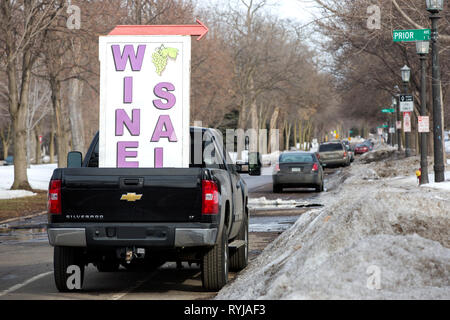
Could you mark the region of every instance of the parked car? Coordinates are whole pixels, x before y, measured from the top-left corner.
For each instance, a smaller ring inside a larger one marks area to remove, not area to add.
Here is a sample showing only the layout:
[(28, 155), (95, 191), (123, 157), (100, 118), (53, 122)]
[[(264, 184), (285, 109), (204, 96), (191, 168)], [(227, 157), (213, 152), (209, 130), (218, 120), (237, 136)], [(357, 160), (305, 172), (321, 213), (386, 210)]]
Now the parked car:
[(372, 150), (373, 150), (373, 142), (367, 140), (362, 143), (357, 145), (355, 148), (355, 154), (363, 154)]
[(54, 278), (58, 291), (68, 291), (67, 282), (69, 275), (66, 269), (71, 265), (78, 265), (83, 275), (86, 264), (93, 263), (99, 271), (117, 271), (120, 264), (128, 269), (137, 266), (150, 267), (168, 261), (186, 261), (200, 264), (203, 287), (209, 291), (218, 291), (228, 282), (228, 270), (242, 270), (248, 263), (248, 223), (249, 219), (247, 186), (238, 174), (215, 129), (191, 128), (191, 164), (194, 157), (194, 147), (193, 138), (199, 130), (204, 138), (202, 147), (203, 163), (192, 165), (188, 168), (98, 168), (99, 148), (99, 134), (95, 136), (83, 162), (79, 152), (70, 152), (68, 156), (68, 168), (55, 169), (49, 185), (48, 210), (48, 236), (50, 244), (54, 247)]
[(3, 165), (13, 165), (14, 163), (14, 161), (13, 156), (7, 156), (3, 163)]
[(330, 142), (321, 143), (319, 147), (318, 154), (320, 163), (324, 166), (346, 166), (350, 165), (350, 156), (346, 148), (342, 142), (338, 141)]
[(354, 160), (354, 150), (353, 150), (351, 145), (348, 140), (344, 140), (342, 141), (346, 148), (350, 158), (350, 162), (353, 162)]
[(317, 193), (324, 190), (323, 169), (315, 153), (305, 152), (285, 152), (280, 155), (278, 163), (275, 165), (272, 177), (273, 183), (273, 192), (276, 193), (282, 192), (284, 188), (298, 188), (302, 187), (309, 188), (315, 188)]

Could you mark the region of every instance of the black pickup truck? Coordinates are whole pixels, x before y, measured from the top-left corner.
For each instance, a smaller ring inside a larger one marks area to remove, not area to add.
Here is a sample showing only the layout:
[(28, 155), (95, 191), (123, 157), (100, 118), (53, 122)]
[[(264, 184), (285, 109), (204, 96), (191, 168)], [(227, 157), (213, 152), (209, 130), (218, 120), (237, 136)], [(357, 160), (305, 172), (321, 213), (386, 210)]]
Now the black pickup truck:
[(191, 137), (191, 163), (194, 163), (194, 136), (200, 134), (202, 155), (198, 164), (193, 164), (188, 168), (98, 168), (99, 146), (98, 133), (94, 138), (83, 162), (80, 153), (70, 152), (68, 158), (68, 168), (55, 169), (49, 185), (48, 212), (48, 236), (50, 244), (54, 247), (54, 279), (59, 292), (73, 289), (67, 283), (74, 265), (79, 267), (82, 285), (85, 266), (92, 262), (100, 272), (112, 272), (118, 270), (121, 265), (127, 269), (153, 268), (169, 261), (196, 263), (201, 266), (203, 288), (209, 291), (217, 291), (227, 283), (229, 269), (239, 271), (248, 264), (248, 227), (249, 215), (247, 205), (248, 197), (246, 184), (241, 178), (224, 147), (221, 137), (214, 129), (192, 127), (190, 131)]

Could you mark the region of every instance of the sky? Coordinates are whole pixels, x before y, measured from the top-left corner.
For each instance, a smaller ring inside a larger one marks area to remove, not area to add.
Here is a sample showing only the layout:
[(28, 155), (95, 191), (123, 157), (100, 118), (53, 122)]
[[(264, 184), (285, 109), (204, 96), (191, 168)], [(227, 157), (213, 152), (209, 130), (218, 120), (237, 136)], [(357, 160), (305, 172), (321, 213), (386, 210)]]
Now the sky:
[[(285, 19), (298, 20), (301, 24), (305, 24), (309, 22), (313, 19), (312, 13), (317, 13), (317, 9), (315, 9), (315, 5), (314, 1), (310, 0), (267, 0), (266, 10), (271, 12), (275, 15), (277, 15), (281, 18)], [(208, 6), (212, 3), (223, 4), (227, 2), (227, 0), (197, 0), (197, 4)]]
[(313, 1), (309, 0), (269, 0), (269, 2), (272, 13), (277, 14), (281, 18), (296, 20), (300, 21), (301, 23), (305, 24), (313, 20), (313, 14), (316, 13), (317, 15), (317, 10)]

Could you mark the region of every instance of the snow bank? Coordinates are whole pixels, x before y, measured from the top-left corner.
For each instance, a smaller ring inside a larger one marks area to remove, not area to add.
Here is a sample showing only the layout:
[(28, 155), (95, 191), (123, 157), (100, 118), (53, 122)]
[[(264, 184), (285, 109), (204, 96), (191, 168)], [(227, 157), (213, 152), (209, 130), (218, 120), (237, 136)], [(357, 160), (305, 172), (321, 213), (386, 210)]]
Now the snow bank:
[[(376, 166), (372, 164), (356, 164), (350, 168), (349, 177), (340, 187), (321, 196), (321, 202), (328, 204), (324, 208), (310, 211), (302, 215), (293, 226), (268, 246), (260, 256), (219, 293), (218, 299), (450, 299), (450, 204), (448, 193), (436, 190), (419, 188), (411, 184), (397, 184), (393, 178), (381, 178)], [(373, 286), (373, 279), (379, 280), (379, 286)]]
[(0, 189), (0, 200), (5, 199), (11, 199), (24, 197), (37, 195), (36, 194), (36, 193), (24, 190), (8, 190)]
[[(55, 164), (45, 164), (43, 165), (32, 165), (27, 171), (29, 182), (32, 188), (36, 190), (47, 190), (50, 179), (54, 169), (58, 166)], [(22, 190), (9, 190), (13, 183), (14, 179), (14, 166), (0, 166), (0, 199), (7, 199), (36, 195), (33, 193), (28, 191)]]

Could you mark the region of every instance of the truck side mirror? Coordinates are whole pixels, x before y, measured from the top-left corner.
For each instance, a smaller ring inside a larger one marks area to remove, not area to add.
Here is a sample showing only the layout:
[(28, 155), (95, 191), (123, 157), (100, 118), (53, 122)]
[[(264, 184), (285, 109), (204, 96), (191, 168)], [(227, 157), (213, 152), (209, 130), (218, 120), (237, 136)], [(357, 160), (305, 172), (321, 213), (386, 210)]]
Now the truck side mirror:
[(81, 168), (82, 166), (82, 153), (77, 151), (72, 151), (68, 153), (67, 160), (67, 168)]
[(250, 152), (248, 158), (249, 159), (248, 170), (249, 175), (254, 176), (260, 176), (261, 174), (261, 166), (262, 168), (261, 156), (259, 152)]

